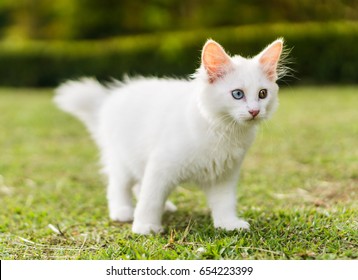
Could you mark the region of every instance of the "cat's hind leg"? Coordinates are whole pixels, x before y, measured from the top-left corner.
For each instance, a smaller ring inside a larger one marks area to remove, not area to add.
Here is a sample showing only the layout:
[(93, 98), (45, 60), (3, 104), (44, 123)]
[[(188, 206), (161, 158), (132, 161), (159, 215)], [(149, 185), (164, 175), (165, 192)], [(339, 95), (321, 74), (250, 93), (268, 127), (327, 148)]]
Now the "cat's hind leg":
[(176, 212), (177, 210), (177, 206), (172, 202), (168, 200), (165, 203), (165, 205), (164, 210), (168, 212)]
[(132, 191), (131, 190), (134, 182), (130, 175), (121, 168), (111, 169), (111, 172), (108, 172), (108, 179), (107, 196), (109, 212), (110, 218), (115, 221), (124, 222), (128, 222), (133, 221), (134, 211)]

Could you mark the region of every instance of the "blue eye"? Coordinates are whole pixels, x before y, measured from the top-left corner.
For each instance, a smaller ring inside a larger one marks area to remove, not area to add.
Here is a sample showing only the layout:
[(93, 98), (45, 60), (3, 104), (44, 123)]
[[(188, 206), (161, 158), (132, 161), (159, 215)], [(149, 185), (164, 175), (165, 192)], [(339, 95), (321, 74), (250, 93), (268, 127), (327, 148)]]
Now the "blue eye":
[(233, 97), (233, 98), (238, 100), (243, 98), (245, 95), (243, 91), (239, 89), (236, 89), (231, 92)]

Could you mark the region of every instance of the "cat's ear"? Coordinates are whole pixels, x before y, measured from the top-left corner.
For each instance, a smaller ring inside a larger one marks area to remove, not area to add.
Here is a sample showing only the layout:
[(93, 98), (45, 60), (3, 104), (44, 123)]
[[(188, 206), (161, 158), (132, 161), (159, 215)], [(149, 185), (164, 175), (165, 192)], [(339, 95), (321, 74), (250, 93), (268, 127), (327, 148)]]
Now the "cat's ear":
[(259, 62), (264, 72), (267, 76), (269, 80), (274, 81), (276, 81), (278, 77), (277, 70), (278, 65), (279, 61), (283, 48), (283, 39), (278, 39), (272, 43), (267, 47), (258, 55), (259, 59)]
[(213, 40), (208, 40), (204, 46), (202, 52), (202, 64), (204, 67), (209, 78), (209, 82), (211, 83), (215, 82), (218, 78), (222, 78), (226, 74), (232, 69), (231, 59), (229, 55), (225, 51), (222, 46)]

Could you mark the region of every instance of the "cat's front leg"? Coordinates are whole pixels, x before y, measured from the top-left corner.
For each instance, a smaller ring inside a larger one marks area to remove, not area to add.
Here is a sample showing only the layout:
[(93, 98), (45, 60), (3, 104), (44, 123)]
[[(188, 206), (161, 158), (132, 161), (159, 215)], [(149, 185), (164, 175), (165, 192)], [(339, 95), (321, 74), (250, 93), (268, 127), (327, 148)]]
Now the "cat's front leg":
[(161, 225), (162, 215), (164, 211), (165, 202), (170, 190), (170, 184), (166, 178), (168, 176), (163, 176), (162, 171), (158, 172), (150, 167), (146, 170), (144, 178), (142, 182), (138, 200), (134, 215), (134, 220), (132, 230), (134, 233), (143, 234), (158, 233), (164, 230)]
[(249, 223), (242, 219), (237, 217), (236, 210), (236, 192), (238, 175), (234, 177), (227, 181), (213, 186), (207, 187), (205, 189), (209, 206), (211, 210), (213, 220), (215, 228), (222, 228), (227, 230), (244, 229), (249, 229)]
[[(165, 203), (164, 211), (171, 212), (176, 212), (177, 210), (177, 206), (172, 202), (168, 200)], [(140, 192), (140, 184), (136, 184), (133, 188), (133, 192), (135, 196), (136, 199), (139, 200)]]

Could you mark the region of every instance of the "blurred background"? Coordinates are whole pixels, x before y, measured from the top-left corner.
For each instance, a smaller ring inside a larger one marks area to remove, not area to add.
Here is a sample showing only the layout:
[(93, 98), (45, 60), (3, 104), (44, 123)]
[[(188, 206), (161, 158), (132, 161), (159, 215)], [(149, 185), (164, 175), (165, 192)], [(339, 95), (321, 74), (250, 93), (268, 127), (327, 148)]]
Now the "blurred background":
[(253, 55), (277, 37), (284, 37), (288, 48), (292, 49), (290, 55), (296, 78), (284, 80), (290, 84), (328, 84), (347, 83), (354, 84), (358, 82), (358, 0), (179, 0), (55, 0), (0, 0), (0, 86), (39, 87), (52, 87), (66, 79), (88, 75), (97, 77), (101, 80), (120, 78), (126, 73), (131, 74), (185, 76), (194, 72), (199, 65), (200, 49), (208, 37), (219, 41), (231, 54)]

